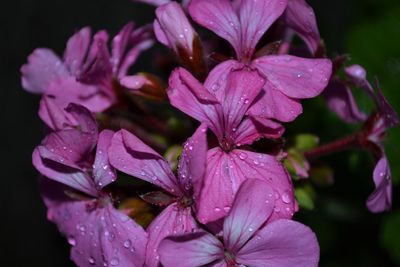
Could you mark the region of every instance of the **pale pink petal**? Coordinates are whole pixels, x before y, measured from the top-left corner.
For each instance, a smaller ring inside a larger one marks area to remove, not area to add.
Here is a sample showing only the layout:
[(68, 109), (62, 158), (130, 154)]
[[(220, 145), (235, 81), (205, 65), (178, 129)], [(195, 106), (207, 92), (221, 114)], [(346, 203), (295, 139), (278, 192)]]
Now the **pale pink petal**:
[(283, 93), (289, 97), (301, 99), (304, 98), (311, 98), (319, 95), (328, 84), (332, 70), (332, 64), (330, 60), (326, 59), (309, 59), (286, 55), (281, 55), (277, 56), (264, 56), (253, 61), (253, 66), (259, 69), (266, 77), (275, 89)]
[(76, 126), (77, 124), (73, 116), (66, 112), (64, 108), (59, 106), (53, 98), (44, 95), (40, 101), (39, 112), (39, 116), (45, 124), (53, 130), (57, 131), (68, 127)]
[(91, 29), (88, 27), (84, 27), (76, 33), (68, 40), (66, 49), (64, 53), (64, 61), (66, 66), (69, 70), (72, 75), (78, 74), (84, 63), (89, 47), (91, 40)]
[(373, 174), (373, 178), (376, 188), (374, 192), (368, 197), (367, 202), (367, 206), (370, 211), (376, 213), (385, 211), (390, 210), (392, 203), (392, 188), (391, 173), (388, 161), (386, 157), (382, 157), (378, 162), (375, 167)]
[(190, 193), (193, 188), (196, 197), (202, 186), (203, 178), (205, 173), (206, 167), (206, 163), (208, 147), (207, 142), (207, 128), (203, 123), (190, 138), (185, 142), (181, 156), (179, 160), (178, 167), (178, 180), (179, 184), (184, 192)]
[(259, 0), (255, 1), (247, 0), (242, 0), (238, 6), (241, 28), (242, 48), (241, 55), (238, 55), (239, 59), (244, 58), (250, 59), (254, 52), (256, 46), (258, 42), (271, 25), (280, 17), (286, 8), (288, 0)]
[(212, 31), (229, 42), (234, 48), (238, 56), (241, 55), (242, 48), (241, 45), (241, 27), (239, 19), (232, 5), (230, 0), (192, 0), (189, 5), (188, 9), (191, 16), (195, 21), (204, 27)]
[(270, 138), (277, 138), (281, 137), (284, 132), (284, 127), (280, 124), (271, 120), (265, 118), (259, 117), (254, 117), (250, 116), (245, 118), (240, 124), (236, 131), (235, 131), (233, 135), (233, 139), (235, 140), (236, 146), (247, 145), (251, 145), (255, 141), (263, 137)]
[(303, 110), (301, 105), (298, 100), (288, 97), (279, 91), (274, 88), (268, 80), (264, 88), (263, 92), (259, 95), (257, 100), (249, 110), (249, 114), (255, 117), (268, 118), (272, 118), (284, 122), (289, 122), (294, 120), (297, 116), (301, 114)]
[(224, 113), (224, 131), (225, 135), (232, 135), (239, 125), (244, 115), (252, 104), (254, 100), (260, 92), (266, 80), (256, 71), (244, 70), (239, 70), (231, 71), (228, 76), (226, 85), (224, 102), (222, 102)]
[(265, 222), (272, 213), (274, 208), (274, 193), (269, 184), (264, 181), (257, 179), (248, 179), (242, 183), (236, 194), (231, 210), (225, 219), (223, 228), (224, 244), (228, 250), (234, 253), (238, 252), (240, 248), (244, 245)]
[(170, 237), (163, 240), (160, 244), (159, 251), (161, 262), (165, 267), (174, 267), (178, 266), (193, 267), (203, 266), (217, 260), (224, 258), (223, 246), (217, 238), (207, 232), (201, 231), (200, 232), (174, 237)]
[(114, 132), (110, 130), (104, 129), (99, 135), (95, 159), (93, 166), (93, 175), (94, 181), (98, 189), (100, 189), (106, 186), (112, 182), (116, 180), (117, 175), (115, 169), (110, 165), (109, 160), (108, 153), (108, 149), (111, 143), (111, 140), (114, 134)]
[(202, 190), (199, 198), (197, 198), (197, 211), (198, 219), (203, 223), (213, 222), (225, 216), (230, 210), (234, 196), (240, 186), (245, 180), (254, 178), (263, 180), (269, 184), (274, 191), (275, 203), (275, 208), (269, 222), (281, 218), (291, 218), (296, 210), (296, 203), (294, 197), (292, 184), (289, 175), (282, 164), (272, 156), (236, 149), (228, 153), (224, 152), (219, 148), (215, 148), (208, 151), (207, 169)]
[(21, 67), (21, 72), (22, 76), (21, 79), (22, 87), (26, 90), (32, 93), (42, 94), (46, 92), (50, 84), (54, 81), (58, 79), (68, 77), (69, 75), (68, 71), (60, 59), (52, 50), (44, 48), (39, 48), (34, 51), (29, 55), (28, 59), (28, 63)]
[(148, 79), (143, 75), (133, 75), (131, 76), (126, 76), (120, 79), (120, 81), (121, 85), (129, 89), (134, 90), (138, 90), (148, 83)]
[(319, 246), (315, 235), (310, 228), (297, 222), (289, 220), (278, 220), (267, 225), (255, 234), (255, 236), (237, 253), (236, 258), (237, 262), (249, 266), (261, 266), (265, 267), (269, 266), (280, 267), (317, 267), (319, 260)]
[(187, 51), (189, 55), (193, 53), (193, 47), (192, 47), (194, 39), (197, 35), (195, 31), (188, 20), (180, 4), (176, 2), (171, 2), (161, 6), (156, 9), (156, 19), (154, 23), (154, 28), (155, 34), (158, 40), (159, 41), (170, 48), (175, 51), (175, 53), (179, 54), (179, 49), (183, 49)]
[(167, 91), (168, 96), (172, 105), (192, 117), (205, 124), (218, 136), (222, 135), (222, 109), (217, 99), (194, 78), (189, 72), (182, 68), (177, 68), (171, 75), (169, 81), (169, 87)]
[(127, 131), (125, 130), (121, 130), (113, 136), (108, 152), (109, 154), (109, 159), (112, 166), (121, 171), (128, 174), (159, 186), (174, 195), (181, 195), (181, 190), (177, 183), (176, 179), (170, 168), (169, 164), (165, 159), (135, 136)]
[(367, 115), (359, 110), (358, 106), (349, 88), (338, 79), (334, 79), (330, 81), (327, 87), (322, 94), (325, 99), (330, 110), (337, 114), (339, 118), (348, 123), (355, 123), (365, 121), (367, 117)]
[(192, 216), (190, 207), (184, 208), (179, 205), (181, 204), (174, 203), (162, 211), (152, 222), (148, 228), (147, 231), (149, 235), (149, 239), (147, 245), (146, 262), (146, 266), (151, 267), (159, 267), (159, 259), (158, 248), (161, 241), (166, 237), (173, 235), (180, 235), (190, 233), (198, 226), (195, 220)]
[(315, 14), (311, 6), (309, 6), (305, 0), (289, 0), (288, 3), (287, 8), (284, 14), (283, 19), (286, 25), (297, 33), (304, 41), (312, 52), (315, 53), (318, 48), (320, 44), (320, 36), (316, 20)]

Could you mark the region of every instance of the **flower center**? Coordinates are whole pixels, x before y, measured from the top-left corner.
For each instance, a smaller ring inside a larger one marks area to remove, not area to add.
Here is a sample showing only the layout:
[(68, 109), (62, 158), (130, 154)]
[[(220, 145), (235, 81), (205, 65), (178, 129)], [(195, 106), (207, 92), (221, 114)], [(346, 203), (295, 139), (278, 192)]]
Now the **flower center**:
[(220, 142), (220, 146), (225, 152), (229, 152), (233, 150), (235, 148), (235, 144), (233, 138), (232, 138), (228, 136), (229, 137), (224, 137)]
[(193, 199), (192, 197), (184, 196), (179, 200), (179, 203), (184, 207), (191, 207), (194, 203)]
[(235, 256), (232, 252), (225, 250), (224, 254), (225, 258), (225, 260), (227, 264), (228, 267), (232, 267), (237, 266), (237, 264), (235, 260)]

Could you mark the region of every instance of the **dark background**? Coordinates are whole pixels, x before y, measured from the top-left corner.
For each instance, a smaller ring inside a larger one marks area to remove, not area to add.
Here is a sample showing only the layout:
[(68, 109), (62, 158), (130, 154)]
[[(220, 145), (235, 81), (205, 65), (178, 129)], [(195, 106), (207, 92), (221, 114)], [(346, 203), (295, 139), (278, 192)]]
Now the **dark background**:
[[(90, 25), (95, 30), (106, 28), (112, 35), (129, 20), (134, 20), (139, 26), (151, 21), (153, 8), (126, 0), (63, 0), (16, 0), (12, 1), (1, 1), (0, 12), (1, 47), (0, 51), (1, 123), (2, 144), (1, 148), (0, 223), (0, 266), (73, 266), (68, 257), (69, 247), (53, 225), (46, 221), (46, 216), (37, 185), (37, 173), (31, 165), (31, 152), (43, 137), (43, 127), (37, 116), (39, 97), (28, 94), (21, 89), (19, 69), (33, 49), (40, 47), (49, 47), (61, 54), (68, 38), (80, 27)], [(309, 225), (317, 232), (321, 247), (321, 267), (344, 267), (348, 266), (381, 267), (400, 266), (400, 231), (399, 186), (394, 187), (394, 211), (388, 214), (372, 215), (365, 210), (364, 201), (373, 188), (371, 178), (373, 163), (368, 154), (361, 152), (350, 152), (323, 159), (335, 169), (336, 180), (334, 186), (327, 188), (318, 188), (316, 210), (299, 213), (298, 218)], [(310, 2), (316, 11), (321, 34), (327, 43), (329, 54), (349, 53), (354, 61), (366, 65), (371, 77), (378, 76), (385, 93), (396, 109), (400, 110), (399, 90), (400, 84), (400, 2), (396, 0), (338, 0), (334, 1), (314, 0)], [(296, 122), (288, 126), (288, 132), (315, 132), (320, 134), (323, 142), (342, 136), (354, 128), (343, 124), (328, 112), (320, 99), (305, 102), (305, 114)], [(396, 185), (400, 179), (399, 161), (399, 128), (390, 132), (386, 145), (393, 169), (393, 177)]]

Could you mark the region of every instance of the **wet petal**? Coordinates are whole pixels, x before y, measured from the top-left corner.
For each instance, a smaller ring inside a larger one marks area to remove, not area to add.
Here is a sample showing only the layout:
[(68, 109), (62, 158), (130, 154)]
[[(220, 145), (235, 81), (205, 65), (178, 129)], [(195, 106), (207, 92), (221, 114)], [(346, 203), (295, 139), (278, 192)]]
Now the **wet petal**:
[(177, 183), (176, 179), (170, 168), (169, 164), (165, 159), (135, 136), (127, 131), (125, 130), (121, 130), (113, 136), (108, 152), (109, 154), (109, 159), (112, 166), (121, 171), (128, 174), (159, 186), (174, 195), (181, 195), (181, 190)]
[(58, 79), (68, 77), (69, 73), (63, 63), (60, 59), (52, 50), (43, 48), (39, 48), (34, 51), (29, 55), (28, 59), (28, 63), (21, 67), (21, 72), (22, 76), (21, 79), (22, 87), (26, 90), (32, 93), (42, 94), (46, 92), (51, 83)]
[(108, 151), (114, 132), (106, 129), (102, 131), (99, 135), (94, 165), (93, 166), (93, 175), (96, 186), (100, 189), (104, 187), (112, 182), (116, 180), (116, 172), (109, 162)]
[(228, 215), (225, 219), (223, 228), (224, 244), (227, 249), (232, 252), (237, 252), (265, 222), (272, 213), (274, 208), (274, 193), (268, 183), (258, 179), (249, 179), (242, 183), (236, 195), (232, 205), (232, 208)]
[(153, 267), (159, 267), (159, 261), (158, 248), (161, 241), (166, 237), (173, 235), (180, 235), (185, 234), (190, 232), (198, 226), (195, 220), (192, 216), (190, 207), (186, 208), (182, 208), (178, 203), (174, 203), (162, 211), (154, 220), (148, 228), (147, 231), (149, 235), (149, 240), (147, 246), (146, 266)]
[(367, 206), (370, 211), (375, 213), (390, 210), (392, 202), (392, 188), (391, 173), (388, 161), (386, 157), (382, 157), (378, 162), (375, 167), (373, 174), (373, 178), (376, 188), (374, 192), (368, 197), (367, 202)]
[(64, 60), (65, 64), (69, 70), (72, 75), (77, 75), (83, 66), (86, 57), (91, 41), (91, 29), (88, 27), (84, 27), (76, 33), (68, 40), (66, 49), (64, 53)]
[(183, 266), (188, 267), (196, 267), (205, 265), (219, 259), (223, 259), (223, 247), (219, 240), (212, 235), (203, 231), (201, 231), (196, 233), (167, 238), (162, 241), (159, 247), (159, 251), (161, 262), (165, 267)]
[(315, 235), (310, 228), (297, 222), (289, 220), (278, 220), (267, 225), (258, 232), (255, 235), (240, 251), (236, 256), (239, 263), (249, 266), (263, 266), (290, 267), (294, 266), (299, 267), (317, 267), (319, 260), (319, 246)]
[(66, 112), (64, 108), (60, 107), (53, 98), (44, 95), (41, 99), (40, 103), (39, 112), (39, 116), (45, 124), (53, 130), (57, 131), (68, 127), (72, 127), (77, 125), (77, 123), (73, 117), (73, 116)]

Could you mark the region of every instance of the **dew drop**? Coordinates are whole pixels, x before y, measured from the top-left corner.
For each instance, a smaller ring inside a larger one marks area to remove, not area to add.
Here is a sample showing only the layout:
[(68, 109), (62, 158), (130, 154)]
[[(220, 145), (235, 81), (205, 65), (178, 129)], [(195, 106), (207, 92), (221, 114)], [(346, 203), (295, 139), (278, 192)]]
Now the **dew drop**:
[(115, 266), (119, 265), (119, 259), (115, 257), (116, 258), (112, 258), (110, 262), (111, 266)]
[(69, 237), (71, 238), (68, 238), (68, 242), (71, 246), (75, 246), (76, 244), (76, 239), (72, 238), (74, 237)]
[(290, 195), (288, 191), (285, 191), (282, 195), (281, 197), (282, 201), (283, 202), (287, 204), (290, 204), (291, 203), (291, 199)]
[(216, 212), (220, 212), (221, 210), (221, 209), (217, 207), (213, 210)]
[(129, 239), (128, 239), (124, 241), (123, 246), (128, 249), (129, 248), (131, 247), (132, 243)]
[(93, 257), (89, 257), (89, 259), (88, 260), (91, 265), (94, 265), (95, 263), (95, 261)]

